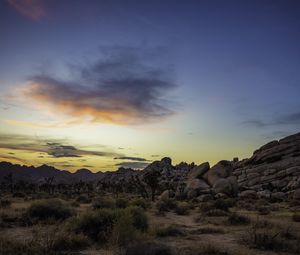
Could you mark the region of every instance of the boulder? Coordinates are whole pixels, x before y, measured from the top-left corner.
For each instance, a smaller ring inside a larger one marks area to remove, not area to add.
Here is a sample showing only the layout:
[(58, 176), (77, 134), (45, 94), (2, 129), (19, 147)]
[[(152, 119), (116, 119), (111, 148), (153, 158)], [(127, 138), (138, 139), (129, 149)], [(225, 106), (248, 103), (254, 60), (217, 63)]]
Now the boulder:
[(204, 194), (202, 195), (201, 195), (197, 198), (199, 201), (200, 202), (205, 202), (213, 200), (213, 196), (210, 194)]
[(295, 200), (300, 200), (300, 188), (298, 190), (297, 188), (294, 192), (293, 197)]
[(229, 161), (224, 160), (219, 162), (214, 166), (207, 172), (207, 180), (210, 185), (213, 186), (216, 181), (221, 178), (225, 178), (230, 176), (232, 172), (233, 168), (232, 163)]
[(232, 189), (231, 184), (227, 179), (221, 178), (217, 180), (216, 181), (213, 186), (213, 190), (215, 194), (220, 193), (224, 193), (228, 195), (231, 195)]
[(189, 179), (187, 182), (187, 184), (186, 189), (189, 190), (193, 190), (197, 191), (197, 192), (201, 190), (205, 190), (210, 188), (209, 186), (204, 180), (200, 179)]
[(271, 197), (271, 192), (268, 190), (264, 190), (262, 191), (258, 191), (257, 194), (259, 198), (267, 198), (267, 199)]
[(240, 198), (253, 198), (253, 199), (257, 198), (257, 192), (253, 190), (244, 190), (246, 191), (242, 191), (239, 195)]
[(286, 196), (284, 192), (275, 192), (271, 194), (271, 197), (279, 200), (283, 200)]
[(210, 166), (208, 162), (206, 162), (198, 166), (196, 166), (192, 169), (190, 171), (188, 174), (188, 178), (190, 179), (199, 178), (209, 170)]

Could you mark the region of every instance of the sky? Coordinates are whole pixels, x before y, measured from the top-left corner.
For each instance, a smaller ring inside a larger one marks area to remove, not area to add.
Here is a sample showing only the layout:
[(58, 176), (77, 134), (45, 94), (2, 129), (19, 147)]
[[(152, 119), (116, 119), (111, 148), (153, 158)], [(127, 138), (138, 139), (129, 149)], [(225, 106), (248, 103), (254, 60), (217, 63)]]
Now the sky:
[(115, 170), (121, 167), (142, 168), (153, 161), (169, 155), (175, 164), (182, 161), (199, 164), (208, 160), (212, 165), (221, 159), (249, 158), (255, 149), (269, 141), (299, 132), (300, 126), (300, 0), (209, 0), (187, 1), (65, 0), (0, 0), (0, 160), (15, 163), (36, 166), (46, 164), (71, 171), (81, 168), (87, 168), (93, 171)]

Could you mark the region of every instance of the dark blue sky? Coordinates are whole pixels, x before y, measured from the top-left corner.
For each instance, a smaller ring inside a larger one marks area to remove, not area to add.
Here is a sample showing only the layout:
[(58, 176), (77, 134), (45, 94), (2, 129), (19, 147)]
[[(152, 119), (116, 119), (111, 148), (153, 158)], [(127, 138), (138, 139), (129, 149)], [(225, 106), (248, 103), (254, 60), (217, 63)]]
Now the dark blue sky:
[[(245, 156), (249, 155), (252, 149), (266, 141), (299, 131), (300, 123), (300, 1), (294, 0), (268, 1), (264, 0), (238, 1), (222, 0), (192, 1), (151, 1), (51, 0), (1, 0), (0, 5), (0, 85), (6, 95), (11, 95), (17, 90), (22, 90), (27, 83), (40, 83), (34, 87), (27, 87), (28, 101), (41, 101), (42, 94), (47, 93), (48, 97), (42, 99), (56, 109), (68, 100), (67, 115), (77, 118), (83, 106), (87, 108), (83, 116), (91, 115), (94, 122), (129, 126), (134, 128), (142, 123), (158, 123), (159, 128), (176, 128), (172, 137), (165, 140), (166, 144), (176, 137), (181, 141), (201, 141), (205, 144), (213, 144), (209, 150), (211, 154), (230, 155), (219, 151), (234, 139), (234, 146)], [(11, 108), (11, 113), (3, 110), (1, 120), (7, 120), (8, 115), (17, 122), (45, 120), (42, 113), (28, 109)], [(9, 104), (20, 105), (20, 101), (8, 103), (6, 96), (0, 100), (3, 109)], [(6, 121), (2, 132), (10, 128)], [(169, 152), (179, 158), (180, 151), (173, 152)], [(192, 149), (202, 145), (193, 142)], [(182, 142), (183, 148), (189, 143)], [(24, 114), (31, 117), (24, 119)]]

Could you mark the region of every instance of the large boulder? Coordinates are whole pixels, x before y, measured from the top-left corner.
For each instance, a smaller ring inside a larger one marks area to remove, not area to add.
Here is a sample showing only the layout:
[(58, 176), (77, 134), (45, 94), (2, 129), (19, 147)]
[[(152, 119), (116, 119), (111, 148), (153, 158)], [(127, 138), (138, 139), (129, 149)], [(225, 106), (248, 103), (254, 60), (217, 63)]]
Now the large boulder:
[(188, 179), (201, 178), (203, 174), (204, 174), (209, 170), (210, 166), (208, 162), (206, 162), (198, 166), (196, 166), (192, 169), (189, 171), (188, 175)]
[(210, 188), (208, 184), (203, 180), (199, 179), (189, 179), (187, 182), (187, 184), (186, 189), (189, 190), (196, 190), (197, 192), (202, 190), (206, 190)]
[(217, 180), (221, 178), (225, 178), (229, 177), (232, 173), (233, 169), (232, 163), (230, 161), (222, 160), (215, 165), (208, 171), (206, 176), (205, 177), (207, 178), (207, 182), (212, 186), (214, 185)]
[(213, 188), (214, 193), (223, 193), (229, 196), (233, 196), (237, 194), (238, 187), (237, 182), (237, 180), (235, 176), (231, 176), (231, 177), (224, 179), (226, 178), (220, 178), (214, 183)]
[(293, 197), (295, 200), (300, 200), (300, 188), (298, 190), (297, 188), (294, 192)]

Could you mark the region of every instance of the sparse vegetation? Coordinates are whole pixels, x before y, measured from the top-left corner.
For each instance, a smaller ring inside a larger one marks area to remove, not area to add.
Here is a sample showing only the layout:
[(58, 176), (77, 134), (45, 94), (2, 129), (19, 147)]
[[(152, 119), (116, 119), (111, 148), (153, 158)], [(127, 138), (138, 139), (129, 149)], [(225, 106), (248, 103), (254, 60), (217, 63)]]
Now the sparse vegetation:
[(247, 217), (246, 216), (235, 213), (230, 213), (229, 217), (228, 218), (228, 223), (231, 225), (245, 225), (250, 223), (250, 219)]
[(34, 202), (30, 205), (27, 211), (26, 215), (31, 222), (42, 221), (51, 219), (58, 220), (64, 220), (70, 217), (74, 214), (73, 213), (72, 209), (64, 202), (60, 200), (56, 199), (47, 199), (49, 200), (45, 200)]

